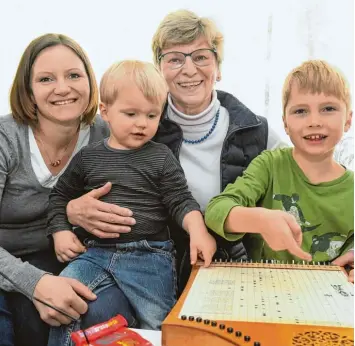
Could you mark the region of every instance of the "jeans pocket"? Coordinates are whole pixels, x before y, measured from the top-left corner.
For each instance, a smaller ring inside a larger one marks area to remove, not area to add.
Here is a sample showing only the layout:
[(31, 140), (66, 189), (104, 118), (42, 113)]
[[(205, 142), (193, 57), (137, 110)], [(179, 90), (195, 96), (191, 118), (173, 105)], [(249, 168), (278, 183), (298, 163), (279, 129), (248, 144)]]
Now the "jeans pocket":
[(174, 248), (174, 244), (172, 240), (162, 241), (151, 241), (143, 240), (142, 243), (142, 247), (143, 249), (152, 253), (156, 253), (161, 254), (168, 256), (174, 256), (175, 252)]

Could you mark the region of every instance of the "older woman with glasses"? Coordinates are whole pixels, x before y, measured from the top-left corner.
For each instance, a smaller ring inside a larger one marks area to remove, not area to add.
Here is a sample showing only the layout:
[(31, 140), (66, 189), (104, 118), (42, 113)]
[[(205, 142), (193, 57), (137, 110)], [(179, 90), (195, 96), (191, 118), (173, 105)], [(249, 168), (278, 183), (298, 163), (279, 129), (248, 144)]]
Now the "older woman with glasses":
[[(163, 73), (169, 88), (167, 104), (161, 120), (160, 126), (154, 140), (166, 144), (174, 153), (182, 165), (191, 191), (203, 211), (211, 198), (223, 191), (227, 184), (232, 182), (241, 174), (251, 161), (265, 149), (272, 149), (283, 145), (276, 133), (269, 129), (266, 119), (256, 115), (234, 96), (224, 91), (215, 90), (215, 83), (221, 79), (221, 66), (223, 58), (223, 36), (212, 21), (206, 18), (199, 17), (194, 13), (184, 9), (168, 14), (160, 24), (153, 38), (152, 46), (155, 63)], [(133, 219), (124, 214), (115, 206), (97, 200), (110, 190), (110, 183), (101, 188), (68, 204), (67, 210), (69, 218), (73, 224), (77, 224), (100, 237), (111, 237), (129, 230)], [(176, 244), (178, 264), (180, 263), (179, 288), (183, 289), (189, 273), (189, 248), (187, 238), (182, 231), (172, 225), (171, 234)], [(247, 253), (243, 242), (231, 243), (218, 238), (219, 248), (215, 256), (225, 259), (235, 259), (245, 257)]]

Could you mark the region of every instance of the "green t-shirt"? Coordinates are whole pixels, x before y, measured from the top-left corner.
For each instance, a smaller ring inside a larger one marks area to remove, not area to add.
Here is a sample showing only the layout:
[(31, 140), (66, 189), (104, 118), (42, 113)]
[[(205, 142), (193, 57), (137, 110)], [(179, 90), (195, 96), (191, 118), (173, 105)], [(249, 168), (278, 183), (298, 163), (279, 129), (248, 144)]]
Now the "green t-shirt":
[(288, 260), (300, 260), (286, 251), (280, 251), (276, 252), (270, 249), (259, 234), (237, 234), (225, 233), (224, 228), (225, 221), (231, 209), (236, 206), (253, 207), (262, 207), (270, 209), (286, 211), (294, 216), (301, 227), (303, 234), (302, 248), (311, 254), (314, 261), (330, 261), (354, 247), (353, 229), (354, 225), (354, 173), (348, 170), (340, 177), (332, 181), (318, 184), (313, 184), (309, 181), (292, 156), (292, 148), (284, 148), (270, 151), (265, 151), (251, 162), (242, 177), (237, 178), (235, 182), (227, 186), (223, 193), (213, 198), (207, 206), (205, 216), (207, 226), (221, 236), (229, 240), (236, 240), (242, 237), (251, 259), (256, 260), (265, 259)]

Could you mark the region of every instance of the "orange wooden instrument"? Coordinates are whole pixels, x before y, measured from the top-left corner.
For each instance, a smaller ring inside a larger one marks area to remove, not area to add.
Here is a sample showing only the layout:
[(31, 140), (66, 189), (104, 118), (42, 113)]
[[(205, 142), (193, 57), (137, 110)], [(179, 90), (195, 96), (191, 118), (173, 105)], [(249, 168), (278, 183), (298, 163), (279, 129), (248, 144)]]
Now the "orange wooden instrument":
[(168, 346), (292, 346), (347, 346), (354, 345), (354, 302), (353, 285), (348, 282), (343, 270), (336, 266), (306, 263), (290, 264), (270, 261), (259, 263), (229, 263), (214, 262), (209, 268), (204, 268), (199, 264), (194, 267), (187, 285), (177, 303), (162, 325), (162, 346)]

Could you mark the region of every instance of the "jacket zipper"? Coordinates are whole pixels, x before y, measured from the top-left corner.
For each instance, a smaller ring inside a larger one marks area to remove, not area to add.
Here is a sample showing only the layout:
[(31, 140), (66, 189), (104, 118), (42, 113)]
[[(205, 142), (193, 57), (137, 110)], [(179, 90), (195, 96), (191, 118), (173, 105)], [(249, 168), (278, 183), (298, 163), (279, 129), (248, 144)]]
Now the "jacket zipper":
[(181, 136), (178, 147), (177, 148), (176, 156), (179, 162), (180, 162), (179, 156), (181, 147), (182, 146), (183, 138), (183, 132), (180, 125), (168, 118), (167, 120), (176, 125), (177, 125), (178, 128)]

